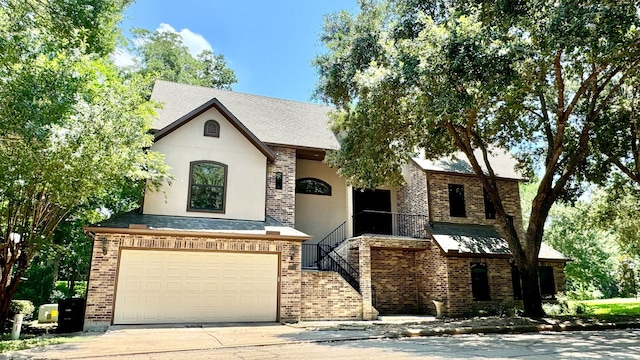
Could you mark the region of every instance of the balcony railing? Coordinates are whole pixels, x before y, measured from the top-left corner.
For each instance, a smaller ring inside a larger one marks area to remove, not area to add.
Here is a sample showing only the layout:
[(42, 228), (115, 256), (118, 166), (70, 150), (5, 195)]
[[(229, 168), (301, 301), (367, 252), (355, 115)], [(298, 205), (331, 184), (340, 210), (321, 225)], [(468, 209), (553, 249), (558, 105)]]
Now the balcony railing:
[(353, 236), (368, 235), (385, 235), (423, 239), (428, 238), (429, 221), (427, 215), (396, 213), (380, 211), (366, 210), (353, 216), (354, 231)]

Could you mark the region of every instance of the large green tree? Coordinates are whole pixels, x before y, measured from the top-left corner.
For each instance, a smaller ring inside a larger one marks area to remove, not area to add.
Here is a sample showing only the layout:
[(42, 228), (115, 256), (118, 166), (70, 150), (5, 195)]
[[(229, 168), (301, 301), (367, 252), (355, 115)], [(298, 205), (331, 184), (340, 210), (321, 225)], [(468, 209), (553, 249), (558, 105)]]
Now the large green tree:
[(618, 173), (613, 175), (611, 180), (607, 184), (606, 191), (593, 201), (593, 212), (590, 222), (600, 229), (612, 232), (623, 253), (638, 257), (640, 253), (640, 184)]
[(182, 83), (231, 90), (232, 85), (237, 82), (234, 71), (227, 67), (224, 56), (220, 54), (214, 54), (209, 50), (204, 50), (196, 56), (192, 56), (181, 35), (172, 31), (162, 31), (158, 30), (154, 32), (140, 28), (132, 30), (134, 37), (131, 50), (135, 56), (136, 63), (130, 71), (155, 79), (160, 79)]
[[(342, 12), (327, 16), (321, 39), (330, 52), (315, 59), (320, 78), (317, 89), (318, 97), (337, 106), (333, 127), (341, 136), (341, 149), (328, 158), (346, 179), (361, 186), (374, 187), (384, 183), (401, 184), (400, 166), (419, 148), (425, 149), (426, 156), (436, 158), (460, 151), (467, 157), (476, 176), (486, 189), (496, 208), (496, 226), (508, 242), (523, 283), (524, 312), (528, 316), (543, 316), (537, 271), (537, 260), (549, 211), (556, 201), (574, 197), (580, 190), (580, 181), (598, 171), (588, 165), (592, 155), (594, 132), (615, 103), (625, 82), (637, 75), (640, 58), (639, 6), (633, 1), (586, 0), (582, 1), (475, 1), (399, 0), (375, 1), (361, 0), (357, 16)], [(523, 169), (536, 172), (541, 177), (532, 204), (528, 227), (521, 232), (505, 209), (490, 155), (493, 146), (507, 149), (518, 158)]]
[(615, 242), (613, 233), (609, 230), (604, 230), (594, 226), (589, 219), (593, 217), (594, 206), (591, 201), (582, 201), (571, 206), (559, 204), (553, 207), (550, 213), (550, 220), (544, 235), (544, 241), (572, 260), (566, 264), (565, 269), (567, 295), (572, 298), (583, 299), (610, 298), (618, 295), (614, 269), (618, 267), (620, 251)]
[(146, 150), (153, 142), (148, 132), (154, 107), (141, 97), (144, 82), (133, 76), (125, 83), (107, 57), (115, 47), (117, 31), (116, 24), (129, 0), (0, 0), (0, 96), (3, 100), (0, 104), (0, 321), (5, 321), (10, 301), (33, 256), (41, 249), (49, 246), (56, 227), (78, 207), (133, 182), (149, 180), (151, 185), (158, 184), (166, 172), (161, 156)]

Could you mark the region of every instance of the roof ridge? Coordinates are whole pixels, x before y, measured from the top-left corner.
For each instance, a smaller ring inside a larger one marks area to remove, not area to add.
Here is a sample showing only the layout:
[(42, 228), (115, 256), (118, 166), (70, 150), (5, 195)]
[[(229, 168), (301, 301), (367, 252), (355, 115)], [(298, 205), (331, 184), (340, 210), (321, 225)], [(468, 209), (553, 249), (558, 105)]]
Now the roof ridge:
[(335, 109), (335, 107), (328, 105), (314, 103), (296, 100), (286, 99), (271, 96), (255, 94), (248, 93), (231, 90), (222, 89), (203, 86), (190, 84), (186, 84), (177, 82), (158, 79), (156, 82), (163, 82), (188, 87), (192, 87), (207, 90), (207, 89), (229, 93), (255, 97), (274, 100), (315, 106)]

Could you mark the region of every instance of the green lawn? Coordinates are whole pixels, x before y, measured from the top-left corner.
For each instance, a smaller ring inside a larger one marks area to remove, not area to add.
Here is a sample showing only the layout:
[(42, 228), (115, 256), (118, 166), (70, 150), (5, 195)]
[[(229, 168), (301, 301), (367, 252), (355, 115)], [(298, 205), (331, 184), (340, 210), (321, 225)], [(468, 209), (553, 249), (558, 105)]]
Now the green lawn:
[(31, 348), (64, 343), (82, 341), (87, 339), (87, 337), (79, 336), (67, 337), (59, 336), (35, 337), (31, 335), (28, 335), (18, 340), (10, 340), (8, 335), (2, 335), (0, 338), (0, 353), (4, 352), (24, 350)]
[(578, 302), (589, 307), (591, 311), (589, 311), (595, 315), (613, 315), (636, 316), (640, 316), (640, 299), (634, 298), (615, 298), (613, 299), (587, 300)]

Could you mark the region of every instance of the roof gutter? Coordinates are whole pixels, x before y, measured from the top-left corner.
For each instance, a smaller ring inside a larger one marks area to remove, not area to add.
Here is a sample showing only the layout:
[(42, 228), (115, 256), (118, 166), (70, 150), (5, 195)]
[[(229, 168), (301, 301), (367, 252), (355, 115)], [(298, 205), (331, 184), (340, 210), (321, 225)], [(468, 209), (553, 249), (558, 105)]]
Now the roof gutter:
[(183, 236), (226, 239), (241, 239), (264, 240), (276, 240), (296, 242), (301, 242), (312, 239), (312, 236), (289, 235), (283, 235), (279, 232), (275, 231), (267, 231), (263, 234), (257, 233), (241, 233), (223, 232), (201, 231), (193, 231), (173, 229), (151, 229), (133, 224), (134, 226), (127, 228), (98, 227), (94, 226), (83, 227), (84, 233), (104, 234), (119, 234), (142, 235), (175, 236)]

